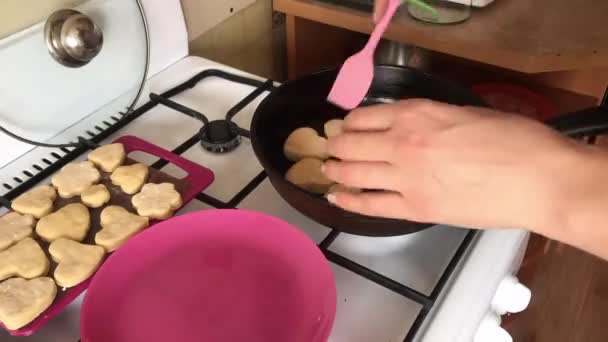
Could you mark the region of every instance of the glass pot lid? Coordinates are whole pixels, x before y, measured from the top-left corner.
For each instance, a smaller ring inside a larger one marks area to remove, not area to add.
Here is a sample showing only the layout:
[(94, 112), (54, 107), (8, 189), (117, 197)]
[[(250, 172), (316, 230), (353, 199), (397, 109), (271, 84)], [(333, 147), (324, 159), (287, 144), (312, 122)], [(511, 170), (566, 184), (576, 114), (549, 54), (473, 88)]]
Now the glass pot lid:
[[(24, 138), (41, 142), (66, 143), (66, 137), (59, 135), (76, 123), (99, 111), (106, 111), (109, 116), (128, 112), (133, 109), (140, 95), (146, 78), (149, 61), (149, 42), (144, 10), (139, 0), (3, 0), (0, 4), (0, 127)], [(4, 142), (7, 137), (0, 136), (0, 141)]]

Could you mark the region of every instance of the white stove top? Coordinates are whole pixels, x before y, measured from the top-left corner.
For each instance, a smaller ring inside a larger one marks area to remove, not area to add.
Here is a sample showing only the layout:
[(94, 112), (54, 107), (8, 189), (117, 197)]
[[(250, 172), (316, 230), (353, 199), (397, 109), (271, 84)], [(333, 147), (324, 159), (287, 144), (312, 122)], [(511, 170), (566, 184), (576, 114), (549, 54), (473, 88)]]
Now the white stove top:
[[(440, 293), (415, 340), (432, 341), (470, 341), (482, 319), (490, 309), (490, 302), (500, 281), (518, 267), (518, 257), (525, 242), (526, 233), (520, 231), (480, 232), (457, 267), (444, 291)], [(395, 283), (405, 285), (423, 296), (433, 296), (433, 291), (469, 230), (438, 226), (422, 232), (400, 237), (374, 238), (340, 234), (327, 250), (371, 270)], [(423, 309), (423, 305), (338, 264), (332, 263), (338, 290), (338, 307), (336, 321), (330, 342), (403, 341)], [(252, 181), (257, 184), (263, 169), (256, 159), (249, 140), (245, 138), (234, 152), (218, 155), (205, 151), (196, 142), (181, 155), (213, 170), (217, 179), (204, 193), (222, 202), (228, 202)], [(122, 135), (134, 135), (172, 151), (194, 136), (201, 127), (201, 122), (158, 104), (104, 141), (109, 142)], [(210, 78), (202, 81), (196, 86), (172, 98), (174, 101), (203, 113), (211, 120), (223, 118), (228, 110), (254, 90), (252, 87), (217, 78)], [(297, 226), (318, 244), (330, 234), (331, 230), (314, 222), (293, 209), (280, 197), (267, 180), (263, 180), (236, 206), (271, 214)], [(244, 73), (201, 58), (187, 57), (152, 78), (143, 94), (160, 93), (183, 82), (203, 70), (213, 68), (251, 77)], [(79, 341), (79, 316), (81, 297), (34, 336), (27, 338), (14, 338), (0, 331), (0, 341), (39, 341), (50, 342)], [(18, 186), (15, 176), (23, 178), (23, 169), (34, 174), (38, 171), (32, 165), (43, 163), (42, 158), (50, 159), (49, 150), (37, 148), (0, 170), (0, 194), (6, 193), (10, 187)], [(113, 122), (111, 117), (115, 111), (103, 109), (62, 133), (60, 138), (72, 138), (105, 121)], [(253, 112), (264, 96), (260, 96), (233, 118), (240, 127), (249, 128)], [(179, 214), (212, 208), (207, 204), (195, 199), (179, 212)], [(157, 158), (141, 154), (132, 154), (133, 158), (148, 164), (155, 162)], [(182, 175), (180, 170), (172, 166), (165, 166), (162, 170), (177, 177)], [(56, 154), (60, 157), (66, 152), (57, 150)], [(140, 104), (149, 99), (145, 95)]]

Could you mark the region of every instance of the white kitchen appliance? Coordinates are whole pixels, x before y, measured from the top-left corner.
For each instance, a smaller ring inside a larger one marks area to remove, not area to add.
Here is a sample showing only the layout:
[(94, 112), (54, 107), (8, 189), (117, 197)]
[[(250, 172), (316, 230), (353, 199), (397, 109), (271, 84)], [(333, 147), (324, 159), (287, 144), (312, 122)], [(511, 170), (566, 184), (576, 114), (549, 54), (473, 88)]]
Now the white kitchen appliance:
[[(55, 143), (78, 141), (80, 137), (102, 144), (124, 135), (134, 135), (181, 155), (214, 171), (216, 181), (178, 214), (215, 208), (244, 208), (268, 213), (296, 225), (318, 244), (332, 264), (338, 288), (338, 313), (330, 342), (405, 341), (443, 342), (450, 341), (509, 341), (510, 337), (500, 326), (500, 314), (523, 311), (529, 303), (530, 291), (513, 277), (520, 265), (528, 239), (526, 231), (512, 230), (478, 232), (467, 229), (439, 226), (411, 235), (383, 238), (361, 237), (338, 232), (311, 221), (284, 202), (268, 181), (252, 150), (247, 131), (255, 108), (273, 87), (272, 82), (199, 57), (188, 56), (188, 40), (180, 0), (141, 0), (148, 26), (143, 26), (139, 11), (140, 2), (133, 0), (94, 0), (82, 2), (74, 8), (93, 19), (103, 34), (104, 44), (100, 52), (87, 64), (78, 68), (65, 67), (50, 56), (44, 40), (44, 22), (0, 40), (0, 126), (29, 139)], [(12, 199), (38, 183), (47, 182), (48, 176), (70, 161), (84, 158), (89, 147), (84, 143), (75, 147), (52, 148), (34, 147), (0, 134), (0, 144), (5, 148), (0, 157), (0, 204), (9, 207)], [(0, 330), (0, 341), (36, 341), (53, 342), (78, 341), (81, 297), (31, 337), (14, 337)], [(200, 131), (204, 124), (196, 118), (200, 112), (212, 121), (231, 116), (240, 127), (241, 138), (222, 153), (201, 145)], [(155, 157), (137, 153), (132, 158), (179, 177), (180, 171)], [(137, 102), (129, 112), (131, 103), (137, 98)]]

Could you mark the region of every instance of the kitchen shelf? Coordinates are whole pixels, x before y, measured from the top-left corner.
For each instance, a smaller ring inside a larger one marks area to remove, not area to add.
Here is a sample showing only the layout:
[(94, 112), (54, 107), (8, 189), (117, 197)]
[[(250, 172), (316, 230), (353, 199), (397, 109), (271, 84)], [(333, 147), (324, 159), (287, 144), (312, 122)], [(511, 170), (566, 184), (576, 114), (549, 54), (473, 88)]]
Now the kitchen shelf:
[[(582, 0), (578, 1), (564, 0), (497, 0), (487, 8), (475, 9), (470, 20), (463, 23), (452, 25), (437, 25), (420, 22), (410, 17), (403, 7), (395, 18), (387, 31), (385, 38), (414, 45), (427, 49), (475, 61), (525, 73), (535, 73), (593, 68), (608, 65), (608, 27), (605, 22), (608, 17), (608, 1)], [(369, 13), (337, 5), (311, 0), (274, 0), (274, 9), (290, 16), (301, 18), (361, 33), (370, 33), (373, 28)]]

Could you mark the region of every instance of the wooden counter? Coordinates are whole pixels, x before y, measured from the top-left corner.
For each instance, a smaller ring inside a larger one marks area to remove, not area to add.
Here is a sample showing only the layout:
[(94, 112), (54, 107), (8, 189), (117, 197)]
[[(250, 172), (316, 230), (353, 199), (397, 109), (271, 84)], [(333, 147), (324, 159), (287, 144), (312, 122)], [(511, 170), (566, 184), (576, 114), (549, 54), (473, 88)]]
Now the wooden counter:
[[(394, 19), (385, 36), (388, 39), (414, 45), (431, 50), (524, 73), (535, 73), (566, 70), (585, 69), (608, 65), (608, 0), (497, 0), (487, 8), (475, 9), (470, 20), (463, 23), (454, 25), (439, 25), (424, 23), (411, 18), (404, 6)], [(288, 15), (288, 34), (290, 22), (294, 26), (293, 18), (300, 18), (361, 33), (370, 33), (373, 27), (370, 14), (335, 5), (312, 0), (274, 0), (274, 9)]]

